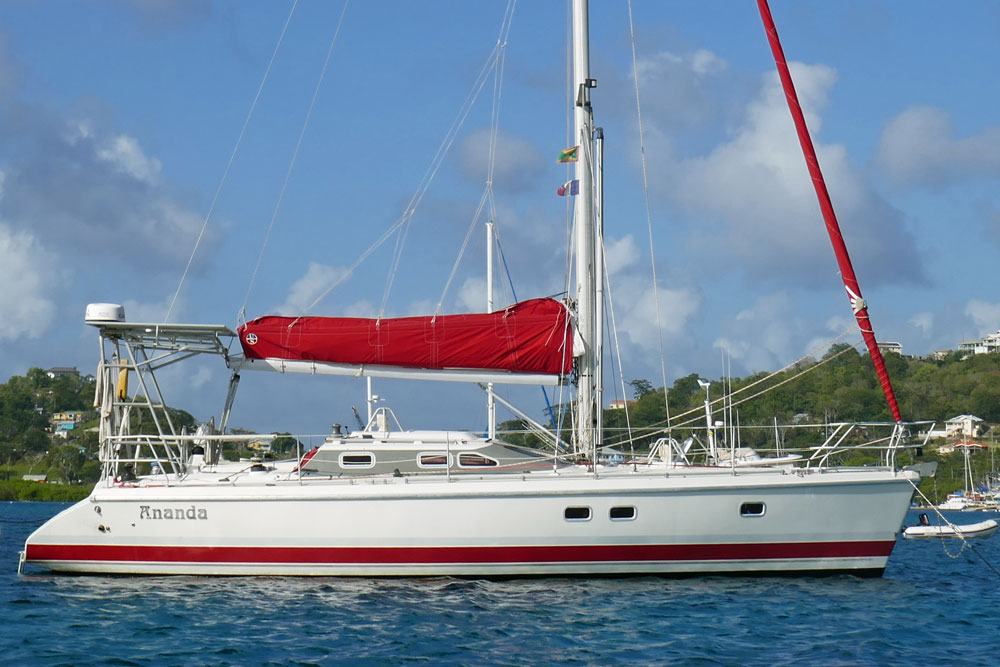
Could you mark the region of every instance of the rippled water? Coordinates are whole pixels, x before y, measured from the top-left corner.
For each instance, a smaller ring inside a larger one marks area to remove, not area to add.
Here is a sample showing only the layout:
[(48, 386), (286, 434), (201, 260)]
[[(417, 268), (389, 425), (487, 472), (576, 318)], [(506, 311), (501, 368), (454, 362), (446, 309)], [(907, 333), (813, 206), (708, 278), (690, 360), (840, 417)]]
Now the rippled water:
[[(235, 664), (562, 664), (585, 665), (673, 663), (718, 664), (996, 664), (1000, 642), (1000, 577), (982, 559), (1000, 571), (1000, 534), (951, 559), (937, 540), (899, 541), (884, 578), (704, 578), (542, 579), (499, 581), (471, 581), (442, 578), (397, 580), (314, 578), (91, 577), (38, 574), (16, 576), (17, 554), (30, 530), (65, 506), (57, 503), (0, 503), (0, 664), (220, 665)], [(998, 514), (953, 514), (952, 519), (969, 524)], [(961, 545), (950, 541), (946, 545), (954, 555)]]

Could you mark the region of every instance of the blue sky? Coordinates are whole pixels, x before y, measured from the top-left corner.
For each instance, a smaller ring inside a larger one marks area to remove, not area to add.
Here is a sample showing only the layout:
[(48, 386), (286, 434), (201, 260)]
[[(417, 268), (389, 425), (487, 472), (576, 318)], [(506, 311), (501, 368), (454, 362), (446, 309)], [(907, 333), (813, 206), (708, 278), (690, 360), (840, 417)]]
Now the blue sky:
[[(86, 302), (123, 302), (131, 320), (162, 320), (185, 267), (292, 3), (181, 1), (7, 1), (0, 7), (0, 378), (35, 366), (94, 367), (95, 335), (81, 322)], [(772, 9), (879, 339), (900, 341), (908, 354), (926, 354), (1000, 329), (997, 261), (1000, 256), (1000, 125), (995, 74), (1000, 57), (1000, 6), (992, 2), (775, 2)], [(852, 321), (754, 3), (633, 1), (636, 47), (668, 382), (692, 372), (719, 378), (723, 349), (731, 355), (734, 374), (778, 368), (841, 333)], [(505, 2), (386, 2), (350, 4), (247, 305), (247, 315), (302, 311), (403, 214), (498, 37)], [(484, 191), (491, 109), (498, 98), (501, 131), (494, 176), (495, 217), (519, 298), (557, 293), (564, 285), (566, 203), (554, 191), (568, 176), (554, 155), (567, 144), (565, 7), (557, 1), (518, 3), (507, 42), (500, 98), (491, 78), (462, 125), (414, 216), (386, 308), (391, 316), (434, 311)], [(343, 4), (300, 0), (171, 319), (235, 325)], [(625, 377), (661, 380), (627, 12), (623, 2), (593, 2), (591, 9), (595, 113), (606, 132), (606, 228)], [(247, 375), (234, 423), (252, 428), (321, 431), (331, 422), (351, 422), (350, 404), (362, 408), (362, 381)], [(378, 387), (408, 426), (483, 427), (482, 397), (474, 387), (386, 382)], [(395, 241), (389, 240), (316, 307), (314, 314), (374, 314), (381, 305)], [(226, 370), (211, 366), (167, 377), (168, 400), (204, 419), (221, 409)], [(476, 228), (444, 303), (445, 311), (483, 308), (484, 234)], [(531, 414), (541, 414), (539, 392), (510, 392)]]

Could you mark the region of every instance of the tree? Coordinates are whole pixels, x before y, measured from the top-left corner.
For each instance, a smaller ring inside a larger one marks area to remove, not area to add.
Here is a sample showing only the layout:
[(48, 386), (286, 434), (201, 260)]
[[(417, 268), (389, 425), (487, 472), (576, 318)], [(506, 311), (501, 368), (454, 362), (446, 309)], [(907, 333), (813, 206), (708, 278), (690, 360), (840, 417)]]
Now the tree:
[(637, 379), (629, 382), (629, 384), (632, 388), (634, 393), (634, 397), (638, 400), (649, 394), (654, 393), (655, 389), (652, 383), (646, 379)]

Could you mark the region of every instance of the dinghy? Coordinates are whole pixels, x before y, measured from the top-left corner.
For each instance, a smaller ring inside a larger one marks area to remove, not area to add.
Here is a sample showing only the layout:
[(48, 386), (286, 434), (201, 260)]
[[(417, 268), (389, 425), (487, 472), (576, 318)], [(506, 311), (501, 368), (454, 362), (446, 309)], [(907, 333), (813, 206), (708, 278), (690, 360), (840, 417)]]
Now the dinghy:
[(926, 515), (921, 515), (921, 525), (905, 528), (904, 535), (907, 539), (924, 538), (987, 538), (993, 535), (998, 530), (998, 524), (996, 520), (991, 519), (976, 523), (960, 525), (953, 524), (937, 525), (933, 526), (926, 523)]

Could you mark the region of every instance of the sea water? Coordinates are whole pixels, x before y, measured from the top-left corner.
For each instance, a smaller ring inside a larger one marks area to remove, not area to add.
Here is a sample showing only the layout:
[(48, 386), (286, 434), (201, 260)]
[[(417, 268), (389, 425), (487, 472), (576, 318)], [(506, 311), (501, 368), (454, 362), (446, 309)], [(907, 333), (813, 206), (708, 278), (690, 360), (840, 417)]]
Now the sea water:
[[(0, 503), (0, 664), (23, 665), (438, 664), (565, 665), (655, 664), (971, 664), (984, 665), (1000, 663), (1000, 573), (1000, 534), (964, 549), (958, 540), (899, 540), (883, 578), (827, 577), (569, 578), (475, 581), (448, 578), (402, 579), (240, 577), (235, 578), (59, 576), (36, 570), (17, 576), (17, 555), (30, 531), (66, 505), (59, 503)], [(998, 513), (948, 513), (953, 522), (975, 523)]]

